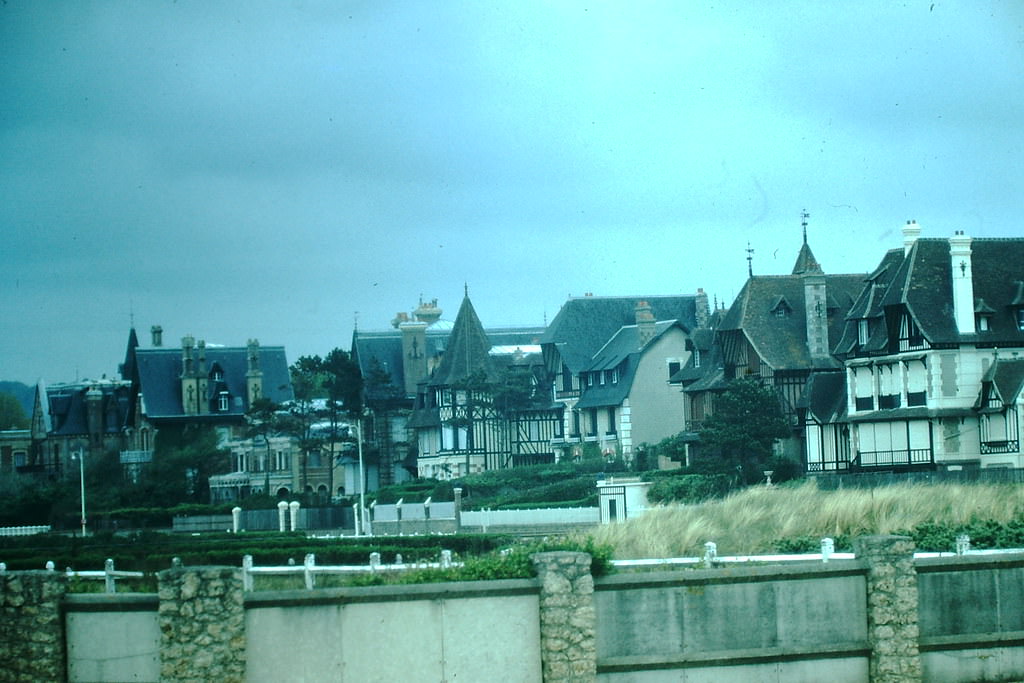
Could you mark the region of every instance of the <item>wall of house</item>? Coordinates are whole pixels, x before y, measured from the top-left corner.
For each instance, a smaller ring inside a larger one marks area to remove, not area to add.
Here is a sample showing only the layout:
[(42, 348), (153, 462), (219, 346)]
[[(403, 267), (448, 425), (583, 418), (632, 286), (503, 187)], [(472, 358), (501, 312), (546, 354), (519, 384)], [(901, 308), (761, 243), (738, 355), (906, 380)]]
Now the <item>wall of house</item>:
[[(686, 349), (686, 333), (676, 328), (672, 328), (658, 338), (641, 356), (629, 397), (631, 429), (628, 442), (633, 450), (642, 443), (654, 444), (664, 438), (682, 431), (684, 427), (684, 397), (678, 385), (669, 385), (668, 360), (672, 359), (684, 364), (688, 361), (689, 353)], [(622, 435), (624, 446), (626, 436)]]
[(44, 680), (60, 680), (65, 666), (71, 680), (385, 680), (492, 680), (496, 671), (507, 681), (650, 681), (671, 679), (806, 681), (923, 680), (946, 682), (1024, 679), (1024, 553), (913, 560), (913, 543), (905, 537), (879, 536), (856, 539), (857, 559), (782, 566), (741, 566), (591, 577), (589, 555), (567, 551), (534, 555), (538, 578), (521, 580), (242, 593), (240, 570), (227, 568), (177, 568), (161, 572), (159, 595), (65, 596), (66, 577), (57, 572), (9, 572), (1, 575), (0, 670), (15, 671)]

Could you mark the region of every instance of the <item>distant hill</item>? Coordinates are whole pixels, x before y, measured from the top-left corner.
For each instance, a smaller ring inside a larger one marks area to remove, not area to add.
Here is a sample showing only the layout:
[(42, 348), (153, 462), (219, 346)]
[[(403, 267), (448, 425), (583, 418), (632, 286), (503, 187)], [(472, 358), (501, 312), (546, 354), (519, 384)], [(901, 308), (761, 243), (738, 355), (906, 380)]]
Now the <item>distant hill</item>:
[(22, 406), (27, 417), (31, 417), (34, 406), (35, 398), (35, 387), (24, 384), (20, 382), (0, 381), (0, 393), (6, 393), (15, 396)]

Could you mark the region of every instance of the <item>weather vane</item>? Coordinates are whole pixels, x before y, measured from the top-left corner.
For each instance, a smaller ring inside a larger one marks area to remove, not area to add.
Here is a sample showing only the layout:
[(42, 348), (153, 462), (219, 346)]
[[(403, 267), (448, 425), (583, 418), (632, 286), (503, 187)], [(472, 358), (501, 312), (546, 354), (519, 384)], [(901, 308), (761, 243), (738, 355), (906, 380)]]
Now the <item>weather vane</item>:
[(753, 276), (752, 271), (752, 261), (754, 250), (751, 246), (749, 241), (748, 241), (746, 250), (747, 256), (746, 258), (748, 262), (748, 276), (751, 277)]

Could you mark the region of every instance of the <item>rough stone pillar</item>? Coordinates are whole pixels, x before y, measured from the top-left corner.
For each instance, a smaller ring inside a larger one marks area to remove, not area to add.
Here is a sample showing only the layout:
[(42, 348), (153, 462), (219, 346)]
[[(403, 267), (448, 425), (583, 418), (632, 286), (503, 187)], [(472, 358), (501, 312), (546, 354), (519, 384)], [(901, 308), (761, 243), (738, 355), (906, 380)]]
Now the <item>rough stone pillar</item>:
[(547, 683), (591, 683), (596, 681), (596, 616), (593, 597), (594, 583), (590, 572), (591, 556), (587, 553), (564, 551), (537, 553), (531, 557), (541, 584), (540, 607), (541, 652), (543, 679)]
[(185, 568), (177, 567), (159, 573), (159, 621), (161, 633), (161, 682), (195, 682), (206, 681), (243, 682), (245, 675), (246, 644), (242, 578), (240, 569), (224, 567), (205, 567)]
[(60, 607), (67, 585), (66, 574), (47, 571), (26, 571), (0, 574), (0, 663), (0, 681), (66, 681), (65, 662), (65, 647)]
[(855, 554), (867, 563), (868, 637), (871, 653), (869, 673), (872, 683), (922, 681), (922, 667), (918, 644), (919, 634), (918, 619), (919, 611), (917, 577), (913, 557), (915, 547), (911, 538), (900, 536), (869, 536), (855, 539)]

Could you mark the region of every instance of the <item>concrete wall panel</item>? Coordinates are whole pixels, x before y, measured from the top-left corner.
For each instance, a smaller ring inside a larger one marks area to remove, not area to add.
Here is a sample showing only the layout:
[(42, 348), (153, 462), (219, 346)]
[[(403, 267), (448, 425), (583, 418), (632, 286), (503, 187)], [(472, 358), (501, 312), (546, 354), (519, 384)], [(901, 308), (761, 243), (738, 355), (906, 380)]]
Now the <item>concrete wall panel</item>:
[(116, 611), (67, 612), (65, 624), (68, 651), (68, 681), (73, 682), (102, 682), (125, 681), (154, 682), (160, 680), (160, 662), (159, 658), (160, 636), (157, 611)]

